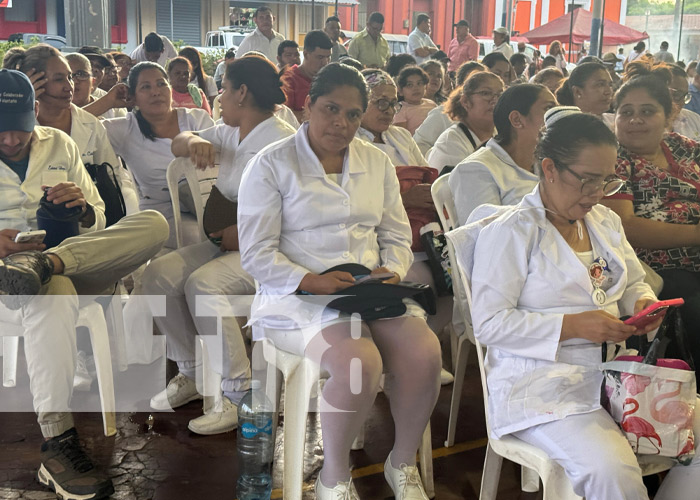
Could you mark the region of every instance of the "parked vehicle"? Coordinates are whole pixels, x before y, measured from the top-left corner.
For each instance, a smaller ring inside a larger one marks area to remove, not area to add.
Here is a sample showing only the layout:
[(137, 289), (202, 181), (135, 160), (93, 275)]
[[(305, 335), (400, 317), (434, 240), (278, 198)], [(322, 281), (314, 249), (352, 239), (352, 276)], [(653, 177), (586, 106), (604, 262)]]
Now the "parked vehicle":
[(205, 39), (205, 43), (203, 47), (196, 47), (201, 53), (209, 53), (219, 51), (225, 51), (231, 48), (237, 49), (247, 34), (248, 34), (254, 30), (237, 27), (220, 27), (219, 29), (207, 32)]
[[(408, 53), (408, 36), (401, 34), (390, 34), (382, 33), (382, 36), (387, 40), (391, 53), (393, 54)], [(343, 45), (347, 48), (350, 41), (358, 32), (345, 30), (341, 33), (341, 37), (344, 33), (344, 40)]]
[[(494, 43), (492, 38), (483, 36), (476, 36), (479, 43), (479, 59), (483, 58), (487, 54), (492, 52)], [(525, 54), (533, 59), (535, 50), (538, 50), (538, 48), (530, 44), (526, 43)], [(510, 45), (513, 47), (514, 53), (518, 53), (518, 44), (519, 40), (515, 37), (511, 38)]]
[(60, 50), (67, 46), (67, 42), (66, 38), (57, 35), (33, 33), (17, 33), (9, 36), (7, 41), (14, 42), (20, 41), (25, 44), (29, 44), (35, 41), (48, 44)]

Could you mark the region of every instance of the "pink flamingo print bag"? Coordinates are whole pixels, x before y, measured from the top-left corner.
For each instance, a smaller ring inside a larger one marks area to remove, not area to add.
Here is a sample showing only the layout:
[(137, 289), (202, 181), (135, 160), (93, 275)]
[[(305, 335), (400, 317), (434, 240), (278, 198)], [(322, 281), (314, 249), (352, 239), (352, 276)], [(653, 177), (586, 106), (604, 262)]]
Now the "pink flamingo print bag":
[(676, 314), (669, 314), (653, 342), (647, 356), (619, 356), (613, 361), (603, 364), (605, 379), (602, 404), (625, 433), (635, 453), (642, 455), (658, 455), (677, 459), (680, 463), (687, 464), (693, 459), (695, 439), (693, 431), (693, 423), (697, 394), (695, 373), (692, 367), (692, 358), (688, 358), (689, 363), (681, 359), (669, 359), (659, 358), (668, 343), (663, 338), (668, 330), (665, 326), (674, 322)]

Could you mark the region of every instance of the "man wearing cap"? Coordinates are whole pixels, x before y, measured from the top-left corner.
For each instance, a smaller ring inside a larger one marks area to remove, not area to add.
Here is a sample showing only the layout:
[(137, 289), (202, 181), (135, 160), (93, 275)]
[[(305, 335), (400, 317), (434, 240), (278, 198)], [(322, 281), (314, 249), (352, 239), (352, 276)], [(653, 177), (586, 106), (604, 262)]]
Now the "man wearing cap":
[(510, 35), (508, 31), (505, 27), (500, 27), (493, 30), (493, 38), (494, 46), (491, 52), (500, 52), (504, 54), (508, 60), (513, 55), (514, 51), (510, 43)]
[(145, 38), (143, 43), (138, 46), (130, 55), (134, 65), (145, 61), (156, 62), (164, 68), (168, 60), (172, 59), (178, 56), (177, 52), (171, 41), (166, 37), (151, 31)]
[[(0, 191), (4, 194), (0, 198), (0, 321), (21, 326), (24, 331), (25, 354), (35, 409), (44, 439), (40, 451), (39, 482), (51, 488), (64, 500), (95, 499), (105, 498), (114, 492), (112, 482), (97, 471), (81, 447), (70, 410), (70, 403), (76, 366), (76, 326), (79, 306), (77, 294), (111, 294), (117, 280), (137, 268), (158, 252), (168, 235), (168, 224), (160, 214), (149, 211), (129, 216), (106, 230), (101, 231), (104, 205), (82, 162), (77, 146), (66, 134), (56, 129), (36, 125), (38, 105), (30, 79), (19, 71), (3, 69), (0, 73)], [(43, 253), (44, 243), (15, 243), (17, 233), (37, 229), (36, 213), (45, 190), (49, 202), (69, 208), (79, 207), (82, 212), (79, 220), (80, 234)]]
[(619, 60), (617, 56), (614, 52), (607, 52), (602, 56), (602, 61), (611, 77), (613, 84), (613, 91), (617, 90), (622, 84), (622, 80), (618, 74), (616, 70)]
[(98, 47), (90, 46), (83, 46), (78, 51), (78, 53), (85, 55), (90, 62), (92, 77), (92, 95), (96, 100), (106, 95), (108, 89), (102, 89), (101, 87), (106, 71), (111, 68), (116, 74), (116, 66), (113, 61), (107, 58)]
[(429, 60), (431, 55), (438, 51), (437, 47), (430, 37), (431, 29), (431, 24), (430, 17), (426, 14), (419, 14), (416, 19), (416, 26), (408, 38), (408, 52), (416, 58), (416, 63), (419, 64)]
[(450, 41), (447, 53), (450, 62), (448, 67), (449, 71), (457, 71), (462, 64), (469, 61), (477, 61), (479, 53), (479, 43), (470, 33), (470, 28), (469, 23), (465, 20), (461, 20), (455, 25), (456, 31), (456, 37)]

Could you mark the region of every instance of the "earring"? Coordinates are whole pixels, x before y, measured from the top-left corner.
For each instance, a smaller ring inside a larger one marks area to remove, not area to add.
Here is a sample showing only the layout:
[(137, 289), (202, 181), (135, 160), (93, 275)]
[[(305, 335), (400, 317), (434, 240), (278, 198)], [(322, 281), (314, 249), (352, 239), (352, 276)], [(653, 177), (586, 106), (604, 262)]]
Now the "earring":
[(551, 177), (549, 180), (550, 183), (553, 183), (554, 181), (553, 177), (552, 179)]
[(242, 107), (243, 105), (242, 101), (241, 103), (240, 101), (238, 104), (238, 107)]

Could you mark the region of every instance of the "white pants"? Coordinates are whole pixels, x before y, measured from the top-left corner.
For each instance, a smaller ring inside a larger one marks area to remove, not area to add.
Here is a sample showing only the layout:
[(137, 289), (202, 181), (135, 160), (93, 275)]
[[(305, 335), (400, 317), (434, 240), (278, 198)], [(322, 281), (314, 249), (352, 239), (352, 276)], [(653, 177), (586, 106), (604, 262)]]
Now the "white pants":
[(11, 311), (0, 304), (0, 321), (22, 326), (24, 333), (24, 345), (34, 406), (44, 437), (54, 437), (73, 427), (73, 419), (69, 411), (76, 360), (76, 325), (78, 314), (78, 295), (112, 294), (117, 281), (137, 268), (158, 252), (168, 237), (168, 228), (165, 219), (156, 211), (144, 211), (126, 217), (107, 229), (68, 238), (58, 246), (46, 251), (60, 257), (65, 267), (63, 275), (55, 275), (39, 294), (17, 311)]
[(241, 268), (239, 252), (221, 252), (219, 248), (208, 240), (170, 253), (155, 260), (146, 268), (142, 280), (142, 290), (147, 295), (165, 295), (167, 307), (165, 317), (155, 317), (155, 322), (162, 333), (166, 335), (168, 358), (177, 362), (181, 373), (193, 378), (196, 364), (195, 334), (202, 335), (207, 344), (213, 369), (222, 375), (222, 390), (228, 392), (240, 392), (248, 389), (250, 381), (250, 364), (241, 332), (235, 317), (222, 317), (222, 339), (217, 340), (217, 318), (196, 315), (196, 296), (206, 295), (222, 301), (220, 311), (229, 309), (228, 295), (251, 295), (255, 293), (254, 279)]
[[(601, 409), (587, 414), (571, 415), (561, 420), (542, 424), (514, 433), (516, 437), (541, 449), (564, 468), (576, 494), (584, 497), (588, 500), (640, 500), (648, 498), (636, 457), (625, 436), (607, 412)], [(679, 465), (674, 466), (664, 480), (654, 500), (684, 500), (698, 497), (700, 489), (700, 456), (696, 456), (689, 466)], [(696, 411), (694, 425), (697, 454), (700, 429), (700, 414)]]

